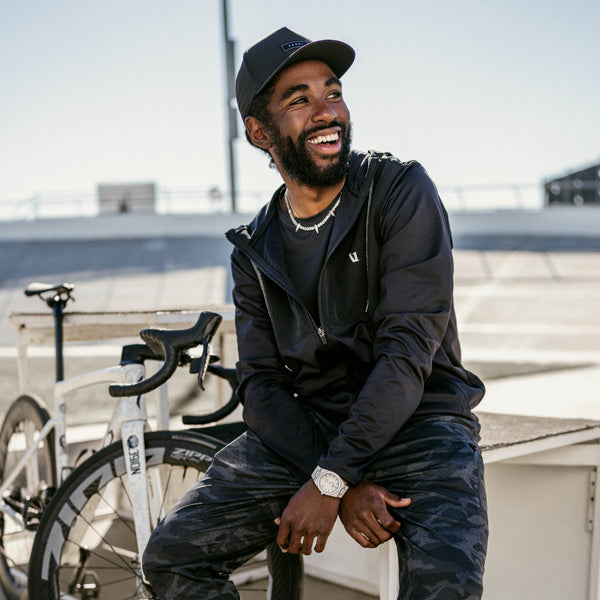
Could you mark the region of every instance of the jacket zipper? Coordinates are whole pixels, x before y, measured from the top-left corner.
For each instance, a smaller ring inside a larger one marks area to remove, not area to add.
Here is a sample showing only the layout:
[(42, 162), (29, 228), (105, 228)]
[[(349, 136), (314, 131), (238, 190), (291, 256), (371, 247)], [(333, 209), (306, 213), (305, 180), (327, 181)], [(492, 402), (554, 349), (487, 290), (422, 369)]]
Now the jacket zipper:
[[(267, 276), (284, 290), (288, 294), (294, 298), (298, 303), (302, 305), (308, 317), (322, 344), (324, 345), (328, 343), (324, 328), (318, 326), (313, 317), (293, 291), (282, 281), (256, 251), (241, 240), (234, 234), (231, 237), (227, 235), (228, 239), (237, 247), (246, 254), (256, 272), (262, 292), (266, 303), (266, 293), (262, 279), (262, 274)], [(265, 267), (260, 265), (265, 263)]]
[[(235, 234), (228, 232), (226, 238), (247, 255), (256, 271), (266, 275), (303, 306), (307, 314), (321, 341), (324, 345), (328, 343), (325, 331), (323, 327), (317, 325), (313, 317), (298, 297), (294, 294), (268, 265), (261, 267), (264, 262), (260, 254)], [(368, 232), (371, 204), (373, 189), (373, 180), (380, 163), (380, 158), (371, 156), (365, 177), (365, 181), (368, 185), (367, 202), (366, 245), (367, 245), (366, 252), (368, 259)], [(321, 321), (324, 321), (321, 309), (321, 282), (328, 260), (354, 223), (354, 218), (350, 224), (337, 241), (335, 245), (330, 251), (327, 256), (319, 279), (318, 290), (318, 308)], [(367, 313), (369, 309), (369, 266), (367, 261), (366, 267), (367, 273), (367, 303), (365, 309)], [(263, 295), (266, 301), (266, 295), (260, 275), (259, 281)], [(371, 170), (372, 160), (376, 160), (373, 170)], [(359, 214), (363, 204), (361, 201), (357, 214)]]
[[(322, 344), (325, 345), (328, 343), (325, 331), (322, 327), (317, 325), (312, 315), (297, 296), (288, 288), (280, 282), (270, 278), (287, 293), (293, 297), (304, 309), (313, 327), (316, 331)], [(253, 259), (249, 257), (251, 263), (257, 274), (257, 275), (263, 296), (266, 301), (266, 290), (265, 290), (262, 276), (264, 272), (256, 263)]]
[[(374, 178), (382, 159), (371, 156), (365, 176), (364, 182), (368, 185), (367, 202), (367, 211), (365, 231), (365, 251), (367, 287), (367, 301), (364, 311), (366, 314), (369, 310), (370, 304), (369, 269), (369, 254), (368, 250), (369, 238), (369, 226)], [(319, 279), (318, 288), (318, 296), (319, 314), (322, 323), (324, 319), (321, 310), (321, 285), (323, 274), (327, 266), (328, 261), (354, 224), (363, 207), (364, 202), (359, 202), (357, 212), (355, 216), (349, 223), (345, 231), (339, 236), (337, 241), (327, 254)], [(325, 331), (319, 327), (319, 335), (323, 334), (321, 340), (326, 344)]]
[[(370, 285), (369, 256), (369, 231), (371, 215), (371, 209), (373, 189), (374, 181), (373, 182), (374, 175), (370, 182), (369, 192), (367, 200), (367, 209), (365, 231), (365, 254), (366, 268), (367, 290), (367, 299), (364, 313), (369, 313), (370, 303), (370, 296), (371, 292)], [(378, 163), (375, 168), (375, 173), (379, 165)]]

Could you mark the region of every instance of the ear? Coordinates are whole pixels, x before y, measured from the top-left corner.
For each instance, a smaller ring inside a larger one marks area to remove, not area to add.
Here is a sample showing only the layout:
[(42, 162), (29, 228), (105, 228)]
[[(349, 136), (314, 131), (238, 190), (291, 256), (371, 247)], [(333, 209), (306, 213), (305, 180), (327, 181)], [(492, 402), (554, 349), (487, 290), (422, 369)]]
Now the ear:
[(268, 150), (272, 145), (269, 134), (261, 121), (255, 117), (250, 116), (245, 119), (245, 124), (246, 130), (251, 141), (254, 145), (264, 150)]

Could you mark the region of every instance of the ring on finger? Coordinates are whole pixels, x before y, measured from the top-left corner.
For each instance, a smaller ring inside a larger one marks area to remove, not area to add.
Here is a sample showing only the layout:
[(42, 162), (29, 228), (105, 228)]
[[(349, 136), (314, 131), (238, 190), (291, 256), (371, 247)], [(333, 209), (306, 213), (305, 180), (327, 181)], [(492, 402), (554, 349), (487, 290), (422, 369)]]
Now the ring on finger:
[(364, 533), (363, 532), (359, 532), (361, 536), (369, 542), (371, 542), (370, 538)]

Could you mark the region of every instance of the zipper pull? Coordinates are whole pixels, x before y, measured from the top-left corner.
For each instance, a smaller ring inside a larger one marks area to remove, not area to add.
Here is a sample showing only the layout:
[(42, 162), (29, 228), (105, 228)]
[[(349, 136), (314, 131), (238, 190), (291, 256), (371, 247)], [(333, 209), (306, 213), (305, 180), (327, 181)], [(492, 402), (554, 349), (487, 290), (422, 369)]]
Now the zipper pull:
[(327, 343), (327, 340), (325, 332), (323, 328), (319, 327), (318, 326), (317, 331), (322, 343), (325, 344)]

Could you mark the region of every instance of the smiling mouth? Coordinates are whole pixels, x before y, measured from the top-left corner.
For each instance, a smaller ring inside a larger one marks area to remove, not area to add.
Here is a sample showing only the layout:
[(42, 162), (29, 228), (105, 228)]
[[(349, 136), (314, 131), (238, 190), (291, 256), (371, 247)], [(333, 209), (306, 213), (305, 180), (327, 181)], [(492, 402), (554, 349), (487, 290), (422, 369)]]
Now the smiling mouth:
[(327, 135), (321, 135), (311, 139), (307, 140), (308, 143), (314, 145), (325, 144), (329, 144), (333, 145), (339, 141), (340, 137), (338, 132)]

